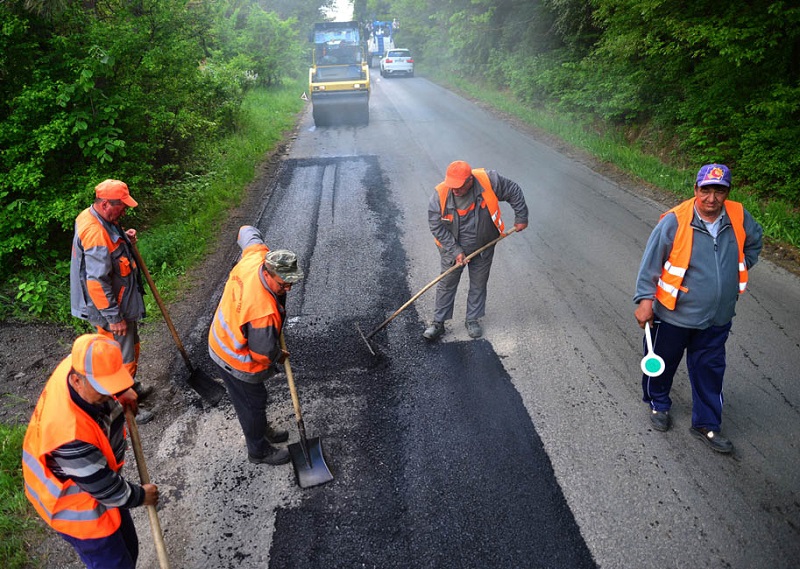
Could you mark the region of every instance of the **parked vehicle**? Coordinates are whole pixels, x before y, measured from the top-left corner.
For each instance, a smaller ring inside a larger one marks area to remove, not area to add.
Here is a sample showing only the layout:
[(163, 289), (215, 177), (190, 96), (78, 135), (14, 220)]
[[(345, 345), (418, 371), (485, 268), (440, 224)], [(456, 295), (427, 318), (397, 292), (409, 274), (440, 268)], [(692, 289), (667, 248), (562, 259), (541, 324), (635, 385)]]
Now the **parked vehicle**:
[(381, 76), (386, 77), (393, 75), (402, 74), (410, 77), (414, 77), (414, 61), (409, 49), (390, 49), (380, 61), (380, 70)]

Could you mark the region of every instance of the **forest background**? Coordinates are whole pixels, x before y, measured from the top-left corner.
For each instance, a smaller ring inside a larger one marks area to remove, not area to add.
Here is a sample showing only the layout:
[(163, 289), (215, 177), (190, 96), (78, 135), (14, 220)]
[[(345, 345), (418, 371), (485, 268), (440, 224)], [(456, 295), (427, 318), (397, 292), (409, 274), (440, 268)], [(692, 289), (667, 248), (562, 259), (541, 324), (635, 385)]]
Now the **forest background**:
[[(144, 245), (153, 272), (164, 279), (180, 274), (202, 254), (209, 229), (242, 189), (220, 187), (229, 183), (227, 145), (246, 125), (256, 101), (273, 109), (276, 126), (303, 110), (299, 99), (308, 63), (308, 36), (312, 23), (321, 20), (320, 0), (91, 0), (8, 0), (0, 4), (0, 165), (0, 318), (38, 317), (68, 323), (68, 251), (75, 214), (90, 204), (93, 186), (107, 177), (126, 180), (141, 206), (128, 213), (128, 223), (147, 228), (152, 238)], [(733, 0), (723, 3), (706, 0), (354, 0), (354, 19), (398, 19), (397, 42), (413, 50), (420, 72), (533, 118), (577, 125), (585, 133), (636, 151), (625, 167), (649, 182), (683, 192), (691, 188), (693, 174), (702, 162), (724, 162), (734, 169), (735, 198), (746, 202), (774, 241), (800, 246), (800, 151), (800, 8), (795, 3), (763, 0)]]

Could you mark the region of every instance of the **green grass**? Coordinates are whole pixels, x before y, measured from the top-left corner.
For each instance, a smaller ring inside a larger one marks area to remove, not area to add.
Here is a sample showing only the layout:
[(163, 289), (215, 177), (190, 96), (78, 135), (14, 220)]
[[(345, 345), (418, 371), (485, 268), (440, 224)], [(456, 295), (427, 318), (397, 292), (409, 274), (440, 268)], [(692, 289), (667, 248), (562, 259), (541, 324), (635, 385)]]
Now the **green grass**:
[[(694, 177), (699, 166), (688, 169), (666, 164), (657, 157), (650, 155), (607, 132), (597, 132), (578, 119), (557, 114), (548, 110), (525, 106), (507, 92), (494, 90), (483, 81), (474, 81), (454, 76), (443, 71), (433, 69), (428, 75), (432, 80), (454, 87), (469, 96), (535, 127), (554, 135), (571, 145), (584, 150), (600, 160), (613, 164), (622, 170), (658, 187), (687, 198), (691, 196)], [(742, 202), (764, 228), (766, 236), (774, 242), (800, 247), (800, 211), (795, 205), (780, 199), (763, 200), (748, 191), (747, 187), (735, 188), (731, 191), (731, 198)]]
[[(258, 166), (294, 126), (304, 103), (299, 98), (306, 85), (298, 80), (278, 89), (252, 91), (246, 99), (238, 132), (217, 144), (208, 154), (210, 166), (201, 174), (187, 174), (183, 181), (162, 189), (165, 206), (141, 229), (139, 248), (163, 298), (167, 301), (180, 293), (180, 275), (201, 262), (214, 240), (220, 223), (229, 210), (241, 202), (248, 184), (254, 180)], [(24, 495), (21, 473), (21, 446), (26, 426), (8, 426), (0, 424), (0, 566), (4, 569), (34, 568), (40, 564), (30, 552), (42, 538), (42, 524)], [(35, 317), (76, 326), (76, 332), (86, 331), (85, 324), (69, 315), (69, 263), (61, 260), (44, 270), (32, 270), (16, 276), (11, 288), (0, 293), (2, 304), (15, 307), (11, 312), (0, 315), (15, 318)], [(45, 280), (49, 283), (28, 302), (43, 309), (31, 315), (30, 307), (16, 298), (16, 285), (23, 282), (38, 283)], [(146, 295), (149, 315), (159, 314), (152, 295)]]
[[(147, 188), (147, 194), (153, 196), (148, 204), (129, 212), (122, 221), (125, 227), (135, 227), (140, 231), (138, 247), (162, 297), (168, 302), (180, 293), (180, 276), (203, 259), (218, 230), (219, 224), (229, 210), (240, 202), (249, 183), (255, 178), (257, 167), (293, 126), (304, 104), (300, 97), (306, 87), (305, 81), (295, 80), (273, 89), (256, 89), (249, 92), (244, 102), (237, 132), (214, 144), (199, 161), (203, 164), (198, 172), (186, 172), (180, 181), (158, 188)], [(69, 296), (69, 259), (54, 253), (54, 258), (46, 265), (28, 268), (15, 275), (0, 287), (0, 319), (32, 320), (39, 319), (75, 327), (77, 333), (90, 331), (88, 325), (71, 316)], [(145, 295), (148, 314), (158, 314), (158, 308), (152, 294)], [(158, 212), (146, 220), (138, 210)]]
[(34, 511), (27, 501), (23, 491), (21, 464), (21, 446), (27, 426), (15, 426), (11, 427), (0, 424), (0, 567), (7, 569), (20, 569), (31, 566), (26, 550), (26, 542), (31, 536), (39, 537), (42, 533)]

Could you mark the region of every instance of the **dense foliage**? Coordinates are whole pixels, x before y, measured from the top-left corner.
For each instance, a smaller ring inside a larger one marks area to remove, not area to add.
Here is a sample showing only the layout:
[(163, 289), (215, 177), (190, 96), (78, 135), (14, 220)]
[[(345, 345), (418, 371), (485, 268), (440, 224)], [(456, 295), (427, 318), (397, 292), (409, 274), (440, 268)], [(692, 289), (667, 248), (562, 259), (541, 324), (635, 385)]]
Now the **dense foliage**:
[(157, 190), (167, 182), (205, 171), (205, 146), (235, 130), (244, 94), (251, 86), (272, 86), (282, 78), (303, 72), (309, 23), (320, 19), (320, 0), (263, 2), (158, 0), (76, 2), (69, 0), (14, 0), (0, 3), (0, 173), (0, 277), (23, 266), (47, 266), (50, 250), (64, 251), (76, 213), (89, 205), (94, 185), (109, 177), (125, 180), (142, 205), (134, 214), (148, 219), (167, 197)]
[(520, 101), (551, 108), (614, 128), (680, 166), (688, 166), (719, 160), (733, 166), (736, 184), (748, 186), (765, 199), (782, 199), (796, 207), (800, 202), (800, 20), (798, 3), (775, 0), (686, 1), (678, 0), (438, 0), (358, 0), (356, 13), (363, 17), (378, 12), (400, 19), (399, 39), (426, 65), (443, 67), (509, 89)]

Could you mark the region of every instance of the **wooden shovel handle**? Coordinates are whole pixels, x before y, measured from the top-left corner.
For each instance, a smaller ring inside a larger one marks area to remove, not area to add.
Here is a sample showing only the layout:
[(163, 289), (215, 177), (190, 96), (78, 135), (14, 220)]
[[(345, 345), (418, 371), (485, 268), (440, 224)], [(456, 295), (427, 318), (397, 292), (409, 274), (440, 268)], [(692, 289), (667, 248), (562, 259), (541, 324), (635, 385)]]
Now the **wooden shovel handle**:
[[(142, 484), (149, 484), (150, 480), (143, 453), (137, 424), (131, 408), (125, 408), (125, 415), (140, 478)], [(170, 569), (169, 562), (167, 557), (165, 544), (161, 527), (156, 508), (155, 506), (150, 505), (146, 506), (150, 522), (151, 530), (159, 563), (160, 569)]]
[(142, 257), (135, 243), (129, 240), (137, 263), (145, 277), (149, 287), (164, 318), (174, 340), (181, 354), (190, 373), (193, 373), (194, 370), (188, 355), (170, 317), (165, 305), (161, 297)]
[[(398, 315), (415, 301), (423, 294), (446, 276), (458, 269), (464, 266), (455, 264), (443, 272), (419, 291), (388, 318), (376, 328), (366, 336), (367, 341), (373, 337), (373, 336), (387, 325)], [(516, 226), (506, 233), (502, 233), (496, 238), (464, 258), (466, 262), (489, 248), (493, 246), (506, 237), (517, 231)]]

